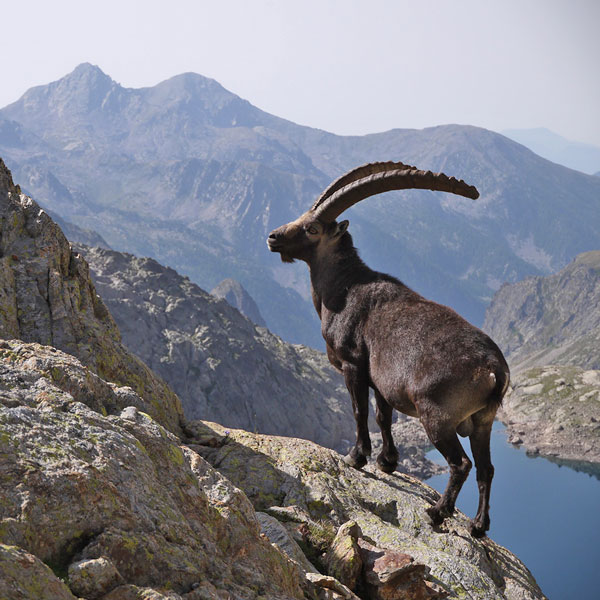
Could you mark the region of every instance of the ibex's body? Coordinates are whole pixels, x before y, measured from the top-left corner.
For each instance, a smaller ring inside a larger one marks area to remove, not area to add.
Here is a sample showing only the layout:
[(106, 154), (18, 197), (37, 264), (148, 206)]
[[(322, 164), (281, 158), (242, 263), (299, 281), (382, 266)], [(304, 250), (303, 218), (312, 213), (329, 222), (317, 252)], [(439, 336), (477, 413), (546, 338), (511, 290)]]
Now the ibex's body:
[(345, 208), (374, 193), (405, 187), (427, 187), (476, 197), (474, 188), (441, 175), (420, 172), (399, 163), (377, 163), (356, 169), (333, 183), (310, 210), (297, 220), (271, 232), (268, 246), (287, 262), (297, 258), (306, 261), (310, 270), (314, 305), (322, 322), (322, 331), (331, 363), (343, 373), (352, 400), (357, 426), (357, 441), (346, 461), (357, 469), (365, 465), (370, 451), (370, 440), (367, 425), (369, 387), (374, 390), (377, 406), (377, 421), (383, 433), (383, 449), (377, 459), (378, 466), (388, 473), (396, 468), (398, 456), (391, 434), (392, 408), (420, 418), (430, 439), (449, 463), (451, 472), (447, 489), (437, 504), (427, 510), (435, 525), (453, 512), (456, 498), (472, 466), (457, 437), (457, 432), (469, 437), (476, 465), (480, 496), (479, 510), (472, 526), (473, 535), (483, 535), (489, 527), (489, 494), (493, 471), (489, 448), (490, 434), (494, 416), (508, 385), (509, 371), (501, 352), (490, 338), (448, 308), (426, 300), (392, 277), (371, 270), (361, 261), (346, 230), (348, 221), (338, 223), (334, 220)]

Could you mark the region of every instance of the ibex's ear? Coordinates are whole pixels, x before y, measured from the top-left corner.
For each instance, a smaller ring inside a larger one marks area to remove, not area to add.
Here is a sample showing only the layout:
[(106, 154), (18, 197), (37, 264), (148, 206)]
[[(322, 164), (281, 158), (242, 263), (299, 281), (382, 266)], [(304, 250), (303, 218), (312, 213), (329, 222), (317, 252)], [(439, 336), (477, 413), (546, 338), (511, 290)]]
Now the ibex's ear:
[(349, 225), (349, 221), (347, 220), (343, 220), (336, 225), (336, 228), (334, 232), (334, 236), (332, 237), (338, 237), (345, 233)]

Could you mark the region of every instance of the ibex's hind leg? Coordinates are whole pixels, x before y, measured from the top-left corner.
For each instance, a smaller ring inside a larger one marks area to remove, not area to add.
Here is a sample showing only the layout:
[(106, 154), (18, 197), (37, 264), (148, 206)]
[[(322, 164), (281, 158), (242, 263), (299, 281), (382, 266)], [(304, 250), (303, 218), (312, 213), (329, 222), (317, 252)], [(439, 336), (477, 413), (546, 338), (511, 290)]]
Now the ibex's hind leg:
[(345, 362), (342, 369), (344, 376), (346, 385), (351, 397), (356, 425), (356, 443), (350, 452), (344, 459), (347, 464), (357, 469), (361, 469), (367, 462), (367, 458), (371, 453), (371, 443), (368, 429), (369, 391), (368, 378), (365, 372), (354, 365)]
[(454, 513), (456, 499), (470, 471), (472, 464), (461, 445), (456, 434), (455, 427), (447, 423), (441, 423), (434, 419), (427, 420), (421, 417), (422, 422), (431, 441), (444, 457), (450, 466), (450, 474), (447, 486), (443, 494), (436, 504), (426, 510), (434, 526), (442, 523), (446, 517), (450, 516)]
[(379, 392), (375, 391), (376, 405), (376, 420), (381, 430), (382, 436), (383, 447), (376, 460), (378, 468), (384, 472), (389, 473), (394, 472), (398, 463), (398, 452), (395, 446), (391, 430), (393, 409), (391, 405), (383, 398)]
[(494, 474), (494, 468), (491, 461), (490, 446), (490, 440), (493, 421), (495, 411), (485, 410), (473, 415), (474, 429), (470, 437), (471, 448), (476, 468), (476, 474), (479, 493), (479, 503), (477, 513), (471, 524), (471, 534), (475, 537), (483, 537), (490, 526), (489, 511), (489, 502), (492, 479)]

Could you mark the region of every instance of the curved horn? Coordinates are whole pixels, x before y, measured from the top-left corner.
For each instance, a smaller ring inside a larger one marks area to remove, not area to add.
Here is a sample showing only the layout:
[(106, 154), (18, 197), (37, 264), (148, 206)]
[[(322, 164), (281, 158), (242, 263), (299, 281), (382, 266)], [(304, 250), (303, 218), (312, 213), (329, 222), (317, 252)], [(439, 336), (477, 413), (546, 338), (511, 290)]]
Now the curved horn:
[[(315, 217), (325, 222), (331, 222), (351, 206), (368, 197), (388, 191), (414, 188), (448, 192), (474, 199), (479, 198), (479, 193), (475, 187), (453, 177), (449, 177), (443, 173), (433, 173), (429, 171), (424, 171), (398, 163), (374, 163), (370, 165), (365, 165), (348, 173), (337, 180), (323, 193), (311, 209), (315, 213)], [(363, 172), (368, 174), (357, 179), (357, 172)], [(327, 191), (334, 189), (326, 197)]]
[(392, 170), (417, 169), (401, 162), (395, 162), (389, 161), (387, 162), (377, 162), (364, 164), (349, 171), (337, 179), (328, 186), (314, 203), (310, 210), (314, 211), (329, 197), (338, 190), (353, 182), (373, 174), (380, 172)]

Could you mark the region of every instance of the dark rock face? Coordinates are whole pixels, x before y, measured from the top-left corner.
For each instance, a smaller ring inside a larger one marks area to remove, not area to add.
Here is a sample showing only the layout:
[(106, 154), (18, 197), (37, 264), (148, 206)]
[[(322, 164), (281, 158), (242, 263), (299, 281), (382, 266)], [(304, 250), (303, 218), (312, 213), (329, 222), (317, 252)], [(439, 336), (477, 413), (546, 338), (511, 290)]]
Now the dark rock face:
[(566, 267), (554, 275), (529, 278), (515, 284), (505, 285), (497, 292), (487, 312), (484, 328), (504, 351), (512, 367), (518, 369), (551, 364), (574, 365), (587, 369), (600, 369), (600, 251), (592, 251), (580, 255)]
[(288, 344), (262, 327), (255, 326), (224, 300), (217, 299), (174, 271), (151, 260), (109, 250), (77, 246), (91, 266), (96, 288), (114, 316), (127, 346), (168, 382), (181, 399), (186, 417), (215, 420), (227, 426), (310, 439), (327, 446), (345, 450), (354, 433), (354, 424), (348, 396), (341, 376), (332, 368), (324, 355), (310, 348)]
[(220, 283), (209, 293), (218, 298), (225, 299), (228, 303), (256, 324), (263, 327), (267, 326), (256, 304), (252, 298), (239, 282), (233, 279), (227, 278)]
[(171, 430), (178, 430), (182, 414), (179, 401), (166, 385), (122, 345), (118, 328), (93, 286), (86, 261), (72, 251), (67, 240), (60, 229), (44, 211), (30, 198), (20, 193), (4, 163), (0, 159), (0, 337), (7, 339), (13, 338), (50, 345), (76, 356), (87, 366), (101, 377), (121, 385), (128, 385), (137, 390), (147, 403), (145, 409)]

